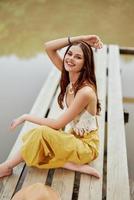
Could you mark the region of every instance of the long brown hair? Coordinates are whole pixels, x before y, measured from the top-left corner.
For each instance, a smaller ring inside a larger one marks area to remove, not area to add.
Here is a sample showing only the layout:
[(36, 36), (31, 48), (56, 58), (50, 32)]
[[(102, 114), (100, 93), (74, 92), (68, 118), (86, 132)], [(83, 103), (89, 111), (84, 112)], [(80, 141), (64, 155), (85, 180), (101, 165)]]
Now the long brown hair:
[[(71, 44), (73, 45), (68, 46), (68, 47), (64, 55), (63, 61), (64, 61), (66, 55), (69, 50), (71, 46), (75, 45), (79, 45), (83, 52), (84, 56), (84, 65), (80, 73), (79, 77), (74, 86), (74, 93), (76, 94), (79, 89), (83, 87), (83, 85), (87, 85), (87, 83), (93, 87), (96, 93), (97, 99), (97, 113), (98, 115), (101, 109), (100, 103), (98, 99), (97, 90), (96, 78), (95, 73), (95, 68), (93, 52), (91, 46), (87, 43), (83, 41), (79, 42), (78, 42)], [(64, 96), (66, 92), (66, 89), (70, 81), (69, 80), (69, 72), (65, 70), (64, 63), (64, 62), (63, 63), (62, 73), (61, 76), (60, 85), (61, 91), (58, 97), (58, 103), (61, 109), (62, 108), (63, 110), (63, 102)]]

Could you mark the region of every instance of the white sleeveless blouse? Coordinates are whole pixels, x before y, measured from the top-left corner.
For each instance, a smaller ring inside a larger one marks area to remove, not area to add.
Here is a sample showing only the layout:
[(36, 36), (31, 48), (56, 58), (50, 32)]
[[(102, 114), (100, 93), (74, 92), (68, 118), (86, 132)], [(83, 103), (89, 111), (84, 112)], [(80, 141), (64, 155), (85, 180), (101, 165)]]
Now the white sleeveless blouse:
[(91, 114), (86, 110), (82, 111), (76, 118), (75, 116), (75, 119), (70, 122), (71, 129), (72, 128), (75, 132), (75, 129), (80, 130), (81, 130), (81, 129), (85, 131), (83, 132), (89, 132), (97, 129), (97, 121), (96, 116), (94, 116)]
[[(82, 131), (80, 130), (84, 130), (84, 132), (89, 132), (97, 129), (98, 127), (97, 121), (97, 117), (88, 112), (85, 108), (82, 112), (69, 123), (69, 125), (75, 132), (75, 129)], [(64, 106), (67, 110), (66, 98), (65, 100), (66, 96), (65, 94), (64, 101)]]

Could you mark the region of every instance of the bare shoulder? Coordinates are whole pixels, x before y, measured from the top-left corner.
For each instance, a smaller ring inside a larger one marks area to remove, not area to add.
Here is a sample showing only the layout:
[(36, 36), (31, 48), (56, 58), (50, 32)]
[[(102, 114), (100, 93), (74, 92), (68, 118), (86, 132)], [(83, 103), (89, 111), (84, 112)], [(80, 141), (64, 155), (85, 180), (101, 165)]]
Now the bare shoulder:
[(81, 96), (85, 99), (86, 97), (86, 99), (95, 100), (96, 98), (96, 94), (93, 88), (89, 86), (85, 85), (87, 86), (85, 86), (78, 90), (77, 95)]

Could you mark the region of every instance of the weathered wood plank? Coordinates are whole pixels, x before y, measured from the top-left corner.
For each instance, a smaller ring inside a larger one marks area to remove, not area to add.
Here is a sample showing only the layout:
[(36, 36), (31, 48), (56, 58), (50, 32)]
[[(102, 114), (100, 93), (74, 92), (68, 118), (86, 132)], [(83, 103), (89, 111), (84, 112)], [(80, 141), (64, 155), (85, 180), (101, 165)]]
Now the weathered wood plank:
[[(74, 172), (67, 170), (63, 169), (59, 168), (61, 169), (56, 169), (54, 173), (52, 184), (52, 187), (58, 191), (60, 195), (62, 200), (71, 200), (72, 198), (73, 189), (74, 181), (75, 172)], [(50, 117), (54, 117), (56, 118), (61, 115), (62, 112), (64, 112), (64, 110), (61, 110), (59, 107), (58, 102), (57, 104), (57, 99), (59, 92), (59, 90), (58, 90), (54, 100), (54, 102), (51, 109), (50, 113)], [(61, 148), (61, 152), (62, 151), (62, 147), (58, 147)]]
[(126, 143), (124, 126), (123, 111), (122, 97), (121, 78), (120, 73), (119, 54), (119, 50), (117, 46), (111, 45), (109, 48), (109, 56), (108, 67), (109, 71), (108, 92), (108, 139), (107, 144), (108, 142), (107, 151), (107, 200), (119, 199), (124, 200), (128, 200), (130, 199), (129, 192), (129, 188), (128, 169), (127, 162)]
[(106, 46), (104, 46), (104, 48), (96, 53), (95, 53), (96, 73), (97, 82), (98, 92), (98, 96), (100, 100), (101, 106), (102, 109), (101, 114), (98, 118), (99, 129), (100, 143), (100, 154), (98, 158), (90, 165), (94, 167), (100, 172), (100, 173), (102, 177), (100, 180), (98, 180), (93, 177), (91, 177), (87, 175), (82, 174), (81, 177), (80, 183), (79, 196), (78, 200), (90, 200), (88, 199), (97, 200), (101, 200), (102, 198), (102, 191), (103, 171), (103, 165), (104, 145), (104, 140), (105, 124), (105, 120), (106, 94), (106, 78), (107, 52)]
[[(50, 105), (51, 99), (55, 92), (55, 88), (57, 87), (59, 80), (59, 73), (58, 71), (54, 69), (50, 74), (44, 85), (41, 90), (34, 104), (30, 113), (33, 114), (35, 114), (37, 116), (44, 117)], [(22, 164), (21, 164), (15, 168), (14, 169), (14, 174), (11, 176), (3, 179), (2, 184), (1, 182), (2, 187), (1, 188), (0, 199), (3, 200), (10, 200), (15, 190), (17, 183), (18, 182), (22, 171), (24, 166), (23, 162)], [(19, 149), (21, 145), (21, 138), (24, 133), (25, 132), (36, 126), (38, 126), (31, 123), (27, 123), (29, 122), (25, 123), (17, 139), (15, 144), (12, 149), (10, 155), (9, 153), (9, 158), (13, 157), (14, 155)], [(50, 83), (53, 81), (53, 84)], [(48, 87), (49, 89), (49, 94), (48, 91)]]
[(120, 47), (119, 49), (121, 54), (125, 54), (134, 55), (134, 48), (132, 47)]
[[(27, 174), (25, 178), (24, 182), (22, 186), (23, 187), (33, 184), (37, 182), (40, 182), (45, 183), (47, 178), (48, 172), (50, 170), (45, 170), (33, 168), (29, 167), (31, 168), (28, 168)], [(50, 103), (53, 99), (53, 102), (50, 108), (50, 110), (48, 116), (49, 117), (54, 117), (53, 114), (53, 109), (57, 107), (58, 106), (54, 107), (55, 103), (55, 99), (53, 94), (49, 100)], [(50, 91), (50, 85), (45, 85), (46, 89), (45, 91), (46, 91), (45, 95), (46, 93), (47, 97)], [(52, 87), (54, 84), (55, 92), (58, 84), (55, 84), (53, 81)], [(59, 89), (57, 93), (56, 91), (56, 98), (59, 92)], [(60, 111), (60, 109), (58, 109), (57, 112), (58, 114)], [(49, 76), (50, 80), (52, 80), (51, 77), (50, 78)], [(56, 78), (56, 74), (55, 77), (53, 78)], [(59, 83), (59, 82), (60, 81), (56, 82)], [(41, 110), (40, 110), (41, 112), (43, 111)], [(58, 75), (59, 77), (59, 74)]]
[(60, 169), (56, 169), (56, 170), (54, 174), (52, 185), (53, 188), (58, 191), (62, 200), (71, 200), (72, 198), (73, 190), (74, 182), (75, 172), (71, 171), (61, 168)]
[(49, 170), (44, 170), (31, 167), (28, 167), (28, 170), (22, 186), (22, 188), (24, 187), (38, 182), (45, 183), (46, 179), (47, 179), (48, 171)]
[[(47, 178), (48, 172), (50, 170), (44, 170), (40, 169), (42, 170), (38, 169), (29, 167), (22, 187), (24, 187), (30, 185), (34, 183), (39, 182), (45, 183), (45, 182)], [(59, 109), (56, 101), (58, 93), (59, 93), (59, 89), (56, 93), (55, 98), (53, 95), (52, 97), (53, 101), (51, 106), (50, 109), (48, 116), (49, 117), (51, 118), (52, 117), (53, 119), (54, 115), (54, 109), (55, 111), (58, 115), (60, 111), (61, 113), (61, 109)], [(46, 94), (48, 94), (50, 89), (50, 86), (48, 86), (47, 89)], [(55, 90), (57, 88), (56, 84), (55, 86)]]

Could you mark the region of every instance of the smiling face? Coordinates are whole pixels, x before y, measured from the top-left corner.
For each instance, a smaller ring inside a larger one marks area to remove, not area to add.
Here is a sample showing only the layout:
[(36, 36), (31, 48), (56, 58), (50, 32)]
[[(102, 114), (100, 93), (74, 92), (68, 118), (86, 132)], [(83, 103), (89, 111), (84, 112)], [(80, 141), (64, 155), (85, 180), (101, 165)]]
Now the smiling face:
[(82, 50), (80, 46), (78, 45), (73, 45), (73, 47), (72, 45), (66, 54), (64, 58), (64, 66), (66, 71), (71, 72), (80, 72), (84, 65), (84, 55)]

